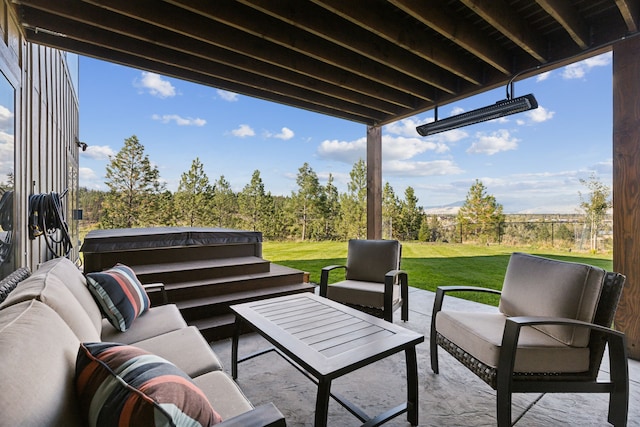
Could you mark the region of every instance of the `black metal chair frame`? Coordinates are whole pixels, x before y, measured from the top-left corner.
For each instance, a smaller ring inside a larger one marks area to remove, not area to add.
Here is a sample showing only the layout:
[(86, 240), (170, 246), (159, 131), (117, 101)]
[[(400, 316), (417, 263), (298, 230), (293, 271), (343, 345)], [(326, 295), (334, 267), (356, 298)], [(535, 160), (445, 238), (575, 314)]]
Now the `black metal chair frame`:
[[(401, 305), (401, 320), (407, 322), (409, 310), (408, 303), (408, 276), (406, 271), (401, 269), (395, 269), (385, 273), (384, 284), (384, 304), (382, 309), (378, 308), (354, 304), (345, 304), (351, 307), (383, 319), (389, 322), (393, 322), (393, 314)], [(327, 297), (329, 282), (329, 273), (334, 270), (339, 269), (347, 270), (347, 265), (331, 265), (322, 268), (319, 293), (320, 296)], [(393, 299), (393, 287), (397, 282), (400, 287), (400, 300), (394, 304)], [(399, 257), (401, 260), (402, 247), (400, 244), (400, 252)]]
[[(352, 304), (345, 304), (347, 305), (388, 321), (392, 323), (394, 311), (401, 306), (401, 319), (408, 322), (408, 276), (405, 270), (391, 270), (385, 276), (384, 305), (383, 309)], [(320, 296), (326, 297), (328, 286), (329, 272), (338, 268), (346, 269), (345, 265), (331, 265), (323, 268), (321, 272)], [(401, 300), (393, 304), (393, 289), (394, 283), (400, 283)]]
[[(627, 424), (629, 391), (629, 384), (626, 337), (623, 333), (611, 329), (619, 299), (626, 279), (624, 275), (607, 271), (593, 324), (572, 319), (541, 317), (515, 317), (507, 318), (505, 326), (497, 368), (486, 365), (454, 344), (436, 331), (435, 322), (437, 313), (441, 310), (445, 294), (463, 291), (485, 292), (500, 294), (499, 290), (467, 286), (444, 286), (437, 289), (432, 315), (430, 338), (431, 367), (434, 373), (439, 374), (437, 346), (440, 346), (484, 381), (497, 392), (497, 426), (511, 426), (512, 393), (609, 393), (608, 421), (615, 426), (623, 426)], [(580, 373), (537, 373), (513, 372), (520, 331), (522, 327), (542, 324), (571, 325), (585, 327), (591, 329), (589, 344), (590, 354), (590, 365), (588, 371)], [(601, 381), (597, 377), (607, 344), (610, 364), (610, 381)]]

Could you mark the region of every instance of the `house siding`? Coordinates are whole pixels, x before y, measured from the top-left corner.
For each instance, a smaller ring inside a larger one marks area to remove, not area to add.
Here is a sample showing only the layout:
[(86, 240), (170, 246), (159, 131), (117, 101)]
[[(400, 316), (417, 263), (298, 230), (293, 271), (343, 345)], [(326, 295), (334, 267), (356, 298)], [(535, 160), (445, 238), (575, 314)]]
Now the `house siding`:
[(77, 197), (79, 166), (79, 149), (76, 142), (79, 138), (79, 114), (78, 95), (73, 84), (66, 53), (55, 49), (25, 42), (11, 3), (3, 0), (0, 9), (0, 70), (14, 90), (14, 183), (13, 262), (0, 268), (0, 279), (17, 267), (26, 266), (36, 270), (39, 264), (55, 256), (47, 247), (44, 237), (28, 238), (29, 195), (56, 192), (65, 195), (62, 199), (63, 211), (69, 227), (73, 248), (68, 256), (73, 261), (78, 260), (78, 221), (73, 219), (73, 212), (77, 207)]

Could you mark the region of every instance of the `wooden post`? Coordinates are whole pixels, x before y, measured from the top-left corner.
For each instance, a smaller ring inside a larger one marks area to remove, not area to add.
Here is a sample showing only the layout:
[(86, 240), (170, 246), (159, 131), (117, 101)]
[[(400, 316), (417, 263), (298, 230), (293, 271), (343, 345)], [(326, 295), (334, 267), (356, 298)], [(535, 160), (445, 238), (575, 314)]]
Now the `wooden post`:
[(625, 274), (627, 278), (615, 319), (615, 327), (626, 334), (627, 338), (629, 357), (640, 360), (640, 193), (640, 38), (634, 37), (613, 45), (613, 187), (614, 207), (613, 211), (614, 237), (613, 265), (615, 271)]
[(381, 170), (382, 156), (381, 151), (382, 141), (381, 126), (367, 126), (367, 163), (366, 167), (367, 175), (367, 239), (382, 239), (382, 174)]

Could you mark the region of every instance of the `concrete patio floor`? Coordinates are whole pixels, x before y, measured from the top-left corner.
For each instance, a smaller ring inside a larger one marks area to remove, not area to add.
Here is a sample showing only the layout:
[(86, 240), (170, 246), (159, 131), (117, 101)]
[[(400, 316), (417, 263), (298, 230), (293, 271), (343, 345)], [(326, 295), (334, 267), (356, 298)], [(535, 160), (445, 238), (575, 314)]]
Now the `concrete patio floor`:
[[(395, 314), (395, 323), (425, 335), (425, 342), (417, 346), (419, 377), (419, 420), (421, 426), (495, 426), (495, 392), (443, 350), (439, 349), (440, 375), (433, 374), (430, 367), (428, 330), (430, 324), (434, 293), (410, 287), (409, 305), (410, 309), (409, 322), (401, 323), (398, 310)], [(316, 385), (275, 353), (271, 352), (239, 364), (237, 382), (255, 406), (272, 401), (285, 416), (288, 426), (313, 426)], [(596, 426), (607, 425), (608, 396), (603, 394), (514, 394), (512, 418), (516, 426)], [(358, 405), (371, 417), (402, 403), (406, 397), (406, 368), (403, 354), (397, 354), (333, 381), (332, 389)], [(629, 360), (630, 391), (628, 426), (640, 426), (640, 361)], [(360, 421), (331, 399), (328, 417), (328, 426), (358, 426)], [(267, 342), (255, 333), (241, 336), (239, 351), (241, 355), (269, 346)], [(231, 339), (211, 343), (229, 373), (231, 361)], [(447, 297), (449, 307), (491, 310), (495, 308)], [(409, 426), (405, 415), (387, 422), (387, 426)], [(608, 355), (605, 356), (601, 370), (602, 375), (608, 375)]]

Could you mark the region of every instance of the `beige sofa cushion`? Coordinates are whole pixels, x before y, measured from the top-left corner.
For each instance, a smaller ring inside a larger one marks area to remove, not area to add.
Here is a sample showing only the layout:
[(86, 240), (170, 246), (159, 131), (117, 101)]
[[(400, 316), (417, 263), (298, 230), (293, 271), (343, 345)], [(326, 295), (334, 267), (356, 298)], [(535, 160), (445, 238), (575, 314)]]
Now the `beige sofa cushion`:
[(0, 383), (3, 396), (10, 397), (0, 399), (0, 424), (4, 426), (59, 426), (72, 427), (82, 425), (74, 387), (75, 363), (80, 341), (73, 332), (57, 314), (48, 306), (36, 300), (18, 303), (0, 310)]
[[(384, 283), (365, 282), (353, 280), (346, 280), (329, 285), (327, 289), (327, 296), (329, 299), (343, 303), (350, 303), (370, 307), (383, 309), (384, 305)], [(399, 285), (393, 285), (393, 303), (399, 301), (400, 295)]]
[[(497, 368), (506, 316), (500, 313), (491, 313), (440, 311), (436, 317), (436, 330), (459, 347), (471, 354), (486, 365)], [(521, 328), (514, 372), (583, 372), (589, 369), (589, 349), (582, 347), (573, 347), (566, 345), (538, 330), (530, 327)]]
[(1, 307), (32, 299), (38, 299), (53, 308), (63, 318), (76, 334), (80, 340), (89, 342), (100, 341), (116, 342), (129, 344), (183, 328), (188, 326), (175, 304), (153, 307), (137, 318), (130, 329), (123, 333), (115, 329), (102, 315), (99, 308), (87, 287), (84, 276), (72, 262), (65, 258), (56, 258), (43, 263), (39, 269), (16, 288), (0, 306)]
[[(605, 274), (603, 269), (589, 265), (553, 260), (523, 253), (512, 253), (504, 280), (499, 310), (507, 316), (531, 316), (562, 317), (589, 322), (593, 321)], [(586, 328), (578, 328), (563, 326), (536, 326), (539, 330), (569, 345), (585, 347), (588, 343), (590, 331)]]
[(253, 409), (253, 405), (249, 401), (236, 383), (223, 371), (215, 371), (193, 378), (195, 384), (204, 392), (212, 406), (219, 413), (223, 420), (236, 416)]
[(192, 377), (201, 375), (208, 372), (222, 369), (222, 364), (210, 346), (196, 327), (192, 326), (163, 334), (158, 336), (134, 343), (133, 345), (163, 358), (174, 364), (188, 375)]
[(55, 258), (42, 264), (34, 274), (37, 275), (56, 276), (69, 290), (84, 309), (90, 318), (92, 323), (97, 331), (101, 331), (102, 314), (93, 297), (87, 287), (86, 280), (83, 274), (73, 262), (66, 258)]
[(32, 275), (19, 284), (3, 303), (2, 308), (21, 302), (35, 299), (44, 303), (54, 310), (68, 325), (81, 341), (100, 341), (100, 334), (91, 318), (85, 309), (78, 301), (67, 287), (54, 272), (55, 267)]
[(188, 326), (175, 304), (168, 304), (151, 308), (138, 317), (127, 331), (122, 332), (113, 327), (106, 318), (102, 320), (102, 331), (101, 335), (102, 341), (109, 342), (117, 342), (126, 344), (130, 344), (157, 336), (186, 327)]

